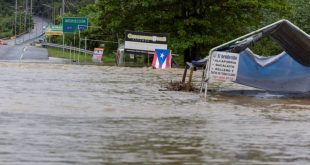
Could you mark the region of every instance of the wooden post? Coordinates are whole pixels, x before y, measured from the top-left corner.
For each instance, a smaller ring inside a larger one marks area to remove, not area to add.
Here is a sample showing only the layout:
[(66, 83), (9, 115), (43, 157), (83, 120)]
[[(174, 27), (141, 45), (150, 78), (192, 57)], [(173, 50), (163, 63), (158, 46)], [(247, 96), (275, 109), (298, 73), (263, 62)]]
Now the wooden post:
[(190, 85), (192, 81), (192, 79), (194, 68), (192, 66), (190, 69), (190, 73), (188, 83), (188, 85)]
[(149, 54), (147, 54), (148, 58), (148, 66), (147, 64), (148, 68), (150, 66), (149, 63), (150, 65)]
[(188, 68), (186, 64), (184, 71), (182, 81), (183, 85), (185, 82), (185, 81), (187, 73), (187, 70)]

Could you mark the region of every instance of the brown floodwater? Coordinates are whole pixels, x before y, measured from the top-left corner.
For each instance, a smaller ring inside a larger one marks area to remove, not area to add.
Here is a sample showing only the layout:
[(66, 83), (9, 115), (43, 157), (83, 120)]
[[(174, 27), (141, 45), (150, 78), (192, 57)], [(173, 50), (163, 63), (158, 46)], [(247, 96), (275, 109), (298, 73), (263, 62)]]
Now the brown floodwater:
[[(181, 92), (164, 90), (170, 80), (180, 80), (183, 70), (179, 69), (165, 70), (153, 70), (149, 68), (123, 68), (100, 66), (87, 66), (52, 64), (30, 64), (8, 63), (1, 62), (0, 67), (1, 72), (0, 81), (0, 165), (79, 165), (128, 164), (137, 165), (141, 164), (170, 165), (186, 164), (193, 165), (207, 164), (226, 165), (236, 164), (245, 165), (289, 165), (310, 164), (310, 99), (306, 97), (296, 98), (275, 96), (271, 94), (260, 92), (250, 96), (213, 93), (206, 99), (195, 92)], [(199, 77), (200, 73), (195, 75)]]

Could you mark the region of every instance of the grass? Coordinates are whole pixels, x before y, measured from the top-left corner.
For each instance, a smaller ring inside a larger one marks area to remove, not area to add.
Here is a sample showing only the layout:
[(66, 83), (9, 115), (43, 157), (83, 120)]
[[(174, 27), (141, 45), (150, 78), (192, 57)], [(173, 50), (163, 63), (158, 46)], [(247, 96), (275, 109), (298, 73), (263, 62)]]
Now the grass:
[[(82, 63), (93, 63), (92, 56), (92, 55), (76, 52), (71, 51), (71, 54), (69, 50), (65, 50), (64, 54), (63, 55), (63, 50), (60, 48), (55, 48), (47, 47), (48, 51), (50, 57), (62, 58), (67, 59), (71, 59), (74, 61), (78, 61)], [(115, 64), (115, 55), (103, 55), (103, 59), (102, 60), (104, 64)]]

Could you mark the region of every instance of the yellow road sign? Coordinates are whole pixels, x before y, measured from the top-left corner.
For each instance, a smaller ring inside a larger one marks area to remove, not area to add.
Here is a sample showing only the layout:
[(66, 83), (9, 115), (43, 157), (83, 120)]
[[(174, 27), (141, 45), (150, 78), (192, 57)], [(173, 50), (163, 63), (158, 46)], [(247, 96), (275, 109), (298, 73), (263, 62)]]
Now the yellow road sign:
[(63, 35), (63, 32), (50, 31), (46, 31), (45, 34), (45, 35), (50, 36), (59, 36)]

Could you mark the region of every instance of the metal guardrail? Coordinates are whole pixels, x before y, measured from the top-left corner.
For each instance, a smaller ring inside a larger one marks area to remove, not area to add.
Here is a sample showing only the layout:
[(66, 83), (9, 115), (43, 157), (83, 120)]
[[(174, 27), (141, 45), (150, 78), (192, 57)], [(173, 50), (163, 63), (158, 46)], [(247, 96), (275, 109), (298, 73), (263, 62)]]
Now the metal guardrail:
[(63, 49), (75, 51), (88, 54), (92, 55), (93, 53), (93, 51), (91, 51), (75, 47), (64, 45), (65, 46), (58, 44), (51, 43), (45, 42), (40, 43), (43, 45), (41, 46), (47, 46), (57, 48), (61, 48)]
[(29, 39), (26, 39), (20, 42), (17, 41), (20, 41), (22, 37), (20, 37), (24, 35), (28, 33), (24, 33), (24, 34), (17, 36), (19, 37), (15, 39), (15, 44), (17, 45), (21, 45), (25, 43), (32, 42), (44, 36), (44, 33)]

